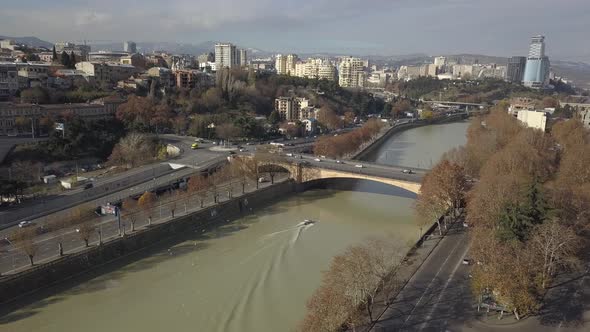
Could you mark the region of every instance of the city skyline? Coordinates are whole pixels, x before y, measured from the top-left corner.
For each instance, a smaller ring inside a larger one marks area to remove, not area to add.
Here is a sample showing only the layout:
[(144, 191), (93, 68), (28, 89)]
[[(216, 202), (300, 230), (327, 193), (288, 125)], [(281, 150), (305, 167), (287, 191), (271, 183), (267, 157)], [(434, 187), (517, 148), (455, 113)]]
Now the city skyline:
[(439, 54), (472, 53), (506, 56), (526, 54), (528, 41), (532, 35), (544, 34), (550, 42), (546, 53), (556, 59), (590, 61), (590, 45), (567, 42), (586, 37), (584, 24), (590, 17), (590, 3), (580, 0), (568, 1), (568, 5), (544, 0), (497, 1), (493, 2), (456, 0), (390, 1), (375, 0), (368, 4), (359, 2), (330, 0), (293, 2), (261, 1), (248, 0), (237, 3), (227, 0), (204, 4), (200, 1), (177, 0), (169, 2), (166, 7), (148, 5), (151, 0), (141, 2), (136, 0), (113, 1), (109, 0), (88, 7), (71, 0), (61, 0), (48, 3), (36, 0), (5, 4), (0, 16), (0, 34), (16, 37), (35, 36), (52, 42), (86, 40), (94, 44), (124, 40), (152, 42), (170, 41), (195, 44), (209, 40), (230, 41), (237, 45), (258, 48), (266, 51), (310, 53), (319, 52), (365, 55), (395, 55), (416, 53)]

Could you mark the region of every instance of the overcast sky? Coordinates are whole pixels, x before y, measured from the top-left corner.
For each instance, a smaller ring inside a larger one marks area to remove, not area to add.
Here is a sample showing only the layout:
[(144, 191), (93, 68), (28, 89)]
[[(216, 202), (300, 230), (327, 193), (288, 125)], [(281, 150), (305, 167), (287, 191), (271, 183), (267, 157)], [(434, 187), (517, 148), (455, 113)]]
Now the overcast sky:
[(243, 46), (275, 51), (320, 52), (397, 55), (414, 53), (439, 54), (462, 53), (477, 53), (502, 56), (526, 54), (530, 36), (543, 33), (547, 38), (547, 53), (552, 57), (564, 59), (590, 59), (590, 0), (206, 0), (111, 0), (89, 1), (65, 0), (18, 0), (4, 2), (0, 11), (0, 35), (19, 36), (36, 36), (47, 41), (90, 40), (116, 42), (124, 40), (147, 41), (167, 41), (197, 43), (209, 40), (230, 41)]

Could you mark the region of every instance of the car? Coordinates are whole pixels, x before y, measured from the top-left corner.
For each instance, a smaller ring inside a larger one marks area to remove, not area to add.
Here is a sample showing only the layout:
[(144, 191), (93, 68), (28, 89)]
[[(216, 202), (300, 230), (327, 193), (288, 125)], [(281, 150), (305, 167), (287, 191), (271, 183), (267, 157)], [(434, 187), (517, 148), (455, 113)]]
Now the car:
[(321, 160), (322, 159), (318, 158), (313, 159), (317, 162), (321, 162)]
[(20, 223), (19, 221), (18, 227), (23, 228), (28, 227), (34, 225), (34, 223), (30, 221), (21, 221)]
[(325, 159), (326, 159), (326, 156), (324, 155), (320, 155), (320, 158)]
[(364, 165), (360, 164), (356, 164), (355, 167), (358, 168), (364, 168)]
[(237, 153), (234, 151), (229, 151), (230, 156), (231, 155), (235, 155)]
[(469, 226), (467, 222), (463, 222), (463, 227), (468, 228)]
[(291, 153), (287, 153), (286, 156), (289, 157), (293, 157), (293, 154)]
[(343, 164), (343, 162), (339, 160), (334, 161), (338, 164)]
[(469, 265), (471, 264), (471, 260), (467, 259), (463, 259), (462, 262), (463, 265)]
[(192, 143), (191, 145), (191, 149), (196, 150), (194, 149), (198, 149), (199, 145), (198, 143)]
[(402, 172), (406, 174), (413, 174), (414, 172), (410, 169), (404, 169)]
[(84, 190), (89, 189), (94, 187), (93, 183), (88, 183), (86, 184), (85, 184), (83, 188)]
[(247, 150), (243, 148), (242, 148), (238, 150), (240, 151), (238, 152), (243, 152)]
[(267, 182), (267, 179), (264, 177), (260, 177), (258, 180), (259, 183), (262, 183)]

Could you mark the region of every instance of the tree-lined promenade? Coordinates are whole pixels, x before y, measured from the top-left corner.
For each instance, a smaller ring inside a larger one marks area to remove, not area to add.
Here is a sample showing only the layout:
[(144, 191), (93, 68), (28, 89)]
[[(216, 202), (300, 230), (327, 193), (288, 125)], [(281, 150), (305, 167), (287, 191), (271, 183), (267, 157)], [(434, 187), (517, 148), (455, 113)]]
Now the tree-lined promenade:
[[(507, 112), (507, 103), (502, 102), (492, 109), (488, 116), (473, 119), (467, 134), (467, 145), (449, 151), (435, 167), (423, 178), (422, 186), (415, 205), (417, 220), (422, 231), (437, 221), (438, 232), (443, 232), (448, 226), (440, 221), (457, 219), (457, 212), (462, 212), (470, 231), (470, 255), (474, 261), (471, 282), (474, 304), (495, 303), (518, 318), (535, 314), (542, 305), (543, 296), (552, 285), (558, 272), (576, 271), (583, 259), (588, 236), (590, 197), (590, 174), (587, 165), (590, 161), (590, 132), (577, 120), (569, 120), (556, 123), (548, 133), (525, 127)], [(396, 252), (388, 251), (396, 240), (392, 238), (381, 241), (372, 241), (353, 246), (334, 259), (329, 269), (325, 271), (321, 286), (308, 302), (308, 312), (301, 326), (301, 331), (342, 331), (373, 322), (372, 306), (378, 292), (386, 292), (378, 297), (389, 301), (393, 300), (401, 282), (395, 278), (401, 266), (393, 261), (407, 253), (401, 248)], [(379, 259), (384, 252), (389, 252), (386, 278), (378, 279), (372, 262)], [(440, 219), (445, 213), (449, 218)]]
[[(28, 228), (21, 228), (8, 237), (12, 250), (0, 255), (1, 266), (0, 272), (19, 271), (27, 265), (37, 264), (37, 257), (43, 254), (43, 262), (63, 256), (66, 252), (75, 252), (92, 244), (98, 245), (108, 237), (119, 236), (134, 232), (140, 227), (148, 227), (155, 222), (160, 222), (231, 199), (236, 196), (257, 190), (261, 185), (265, 187), (275, 183), (281, 174), (287, 175), (286, 170), (276, 165), (282, 162), (281, 156), (275, 153), (270, 146), (260, 146), (253, 158), (233, 158), (231, 162), (210, 175), (194, 175), (188, 181), (186, 188), (168, 192), (159, 196), (152, 192), (146, 192), (137, 199), (125, 198), (121, 203), (121, 227), (112, 229), (117, 234), (106, 234), (106, 230), (114, 224), (112, 220), (105, 223), (103, 218), (95, 215), (96, 206), (82, 205), (72, 211), (68, 217), (53, 218), (50, 214), (43, 224)], [(74, 232), (79, 240), (73, 245), (66, 237)], [(46, 248), (45, 241), (55, 241), (55, 248)], [(44, 235), (39, 235), (39, 227), (43, 228)], [(260, 178), (266, 179), (261, 183)], [(21, 257), (27, 257), (26, 261)]]

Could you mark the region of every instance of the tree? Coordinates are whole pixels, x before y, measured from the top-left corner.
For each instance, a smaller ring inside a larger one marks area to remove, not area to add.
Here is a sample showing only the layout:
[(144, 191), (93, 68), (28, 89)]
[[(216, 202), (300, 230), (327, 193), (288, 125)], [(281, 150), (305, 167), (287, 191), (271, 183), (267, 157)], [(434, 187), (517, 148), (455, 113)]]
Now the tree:
[(130, 222), (131, 226), (131, 232), (135, 231), (135, 224), (138, 218), (138, 211), (139, 213), (137, 201), (131, 198), (125, 198), (127, 199), (123, 200), (122, 206), (123, 214), (122, 214), (125, 219)]
[(56, 51), (55, 44), (52, 49), (52, 62), (54, 63), (58, 62), (58, 56)]
[(240, 136), (241, 134), (241, 129), (237, 127), (232, 123), (225, 123), (220, 125), (215, 128), (216, 135), (220, 138), (225, 139), (226, 143), (231, 141), (233, 139)]
[(89, 246), (89, 241), (90, 237), (93, 233), (95, 230), (91, 222), (87, 221), (86, 222), (82, 222), (76, 230), (76, 231), (85, 244), (85, 248)]
[(402, 117), (405, 113), (410, 111), (411, 109), (411, 105), (409, 101), (404, 99), (397, 101), (393, 106), (391, 110), (391, 114), (392, 118), (396, 119)]
[(462, 205), (467, 189), (467, 183), (463, 168), (446, 160), (441, 160), (429, 173), (425, 175), (422, 181), (421, 189), (416, 202), (416, 209), (421, 223), (426, 226), (434, 221), (438, 223), (440, 233), (442, 234), (440, 222), (440, 217), (446, 212), (451, 211), (454, 217), (456, 209)]
[(188, 186), (188, 192), (195, 194), (199, 197), (200, 203), (200, 207), (203, 207), (204, 200), (207, 195), (207, 191), (211, 186), (211, 182), (205, 176), (199, 175), (194, 175), (189, 179)]
[(255, 153), (255, 158), (259, 164), (259, 170), (267, 173), (271, 179), (271, 184), (275, 184), (274, 183), (275, 176), (279, 173), (285, 172), (286, 170), (282, 165), (288, 162), (287, 161), (286, 158), (277, 151), (275, 147), (268, 145), (264, 146), (258, 146)]
[(138, 208), (142, 210), (148, 217), (148, 225), (151, 225), (153, 215), (153, 211), (155, 203), (157, 198), (155, 194), (149, 191), (147, 191), (143, 193), (138, 200), (137, 204)]
[(69, 68), (70, 68), (74, 69), (77, 62), (75, 53), (72, 51), (70, 55), (70, 61)]
[(541, 272), (541, 288), (547, 288), (549, 282), (555, 273), (559, 265), (570, 265), (576, 261), (576, 251), (579, 247), (580, 239), (573, 229), (562, 224), (556, 219), (552, 219), (538, 226), (533, 230), (530, 242), (535, 253), (540, 256), (538, 261), (542, 262)]
[(64, 51), (63, 51), (60, 58), (61, 58), (61, 63), (64, 67), (69, 68), (70, 68), (71, 64), (70, 60), (70, 56)]
[(271, 112), (268, 119), (269, 123), (274, 124), (272, 125), (277, 125), (281, 120), (280, 115), (278, 111), (275, 110)]
[(18, 248), (26, 254), (29, 259), (31, 267), (34, 265), (34, 257), (37, 253), (38, 247), (34, 240), (36, 236), (35, 232), (32, 228), (30, 229), (21, 229), (17, 230), (12, 237), (14, 243), (16, 248)]

